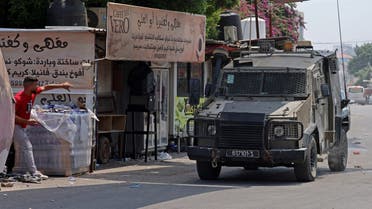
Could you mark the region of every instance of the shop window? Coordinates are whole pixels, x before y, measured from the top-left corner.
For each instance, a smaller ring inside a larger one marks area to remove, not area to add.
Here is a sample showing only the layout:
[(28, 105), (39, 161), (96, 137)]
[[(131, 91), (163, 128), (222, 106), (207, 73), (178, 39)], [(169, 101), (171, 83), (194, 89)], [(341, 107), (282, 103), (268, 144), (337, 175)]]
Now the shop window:
[(178, 66), (177, 79), (177, 96), (182, 97), (187, 97), (188, 95), (188, 87), (187, 80), (188, 82), (187, 75), (187, 64), (185, 63), (178, 63), (177, 66)]
[(193, 64), (187, 63), (178, 63), (177, 66), (178, 66), (177, 79), (177, 96), (180, 97), (188, 97), (190, 94), (190, 85), (197, 83), (199, 83), (199, 90), (201, 95), (203, 95), (204, 80), (203, 71), (203, 64), (197, 63), (191, 63)]

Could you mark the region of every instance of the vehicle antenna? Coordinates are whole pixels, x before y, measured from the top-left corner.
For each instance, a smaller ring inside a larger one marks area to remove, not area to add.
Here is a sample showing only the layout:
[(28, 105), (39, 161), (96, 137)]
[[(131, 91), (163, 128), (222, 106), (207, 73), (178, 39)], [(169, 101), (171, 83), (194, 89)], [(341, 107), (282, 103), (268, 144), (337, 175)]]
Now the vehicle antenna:
[[(251, 52), (252, 42), (252, 15), (250, 15), (250, 21), (249, 26), (250, 24), (249, 35), (249, 52)], [(250, 0), (250, 4), (252, 5), (252, 0)]]
[(343, 76), (344, 84), (344, 88), (346, 99), (348, 98), (346, 91), (347, 89), (346, 79), (345, 68), (344, 51), (343, 46), (342, 31), (341, 22), (340, 7), (339, 0), (337, 0), (337, 5), (338, 21), (339, 30), (340, 44), (341, 52), (342, 64)]

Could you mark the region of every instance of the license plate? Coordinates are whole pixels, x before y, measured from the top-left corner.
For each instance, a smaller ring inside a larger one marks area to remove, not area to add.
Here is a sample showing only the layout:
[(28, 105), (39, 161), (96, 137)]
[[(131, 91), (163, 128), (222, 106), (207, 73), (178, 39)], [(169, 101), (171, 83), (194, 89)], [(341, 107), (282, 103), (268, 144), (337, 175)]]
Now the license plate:
[(226, 157), (245, 158), (259, 158), (260, 156), (260, 152), (256, 150), (229, 150), (227, 151), (226, 152)]

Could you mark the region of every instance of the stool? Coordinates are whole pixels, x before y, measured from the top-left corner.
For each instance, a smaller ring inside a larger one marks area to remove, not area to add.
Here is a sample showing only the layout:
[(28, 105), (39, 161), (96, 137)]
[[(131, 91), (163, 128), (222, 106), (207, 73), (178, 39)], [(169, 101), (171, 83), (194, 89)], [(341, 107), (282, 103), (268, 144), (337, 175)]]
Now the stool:
[[(155, 160), (157, 160), (157, 151), (158, 147), (157, 142), (157, 115), (156, 111), (151, 111), (147, 109), (142, 105), (129, 105), (127, 111), (126, 109), (126, 113), (129, 117), (129, 114), (131, 114), (131, 131), (126, 131), (125, 134), (125, 142), (127, 134), (131, 134), (132, 138), (133, 150), (133, 159), (136, 159), (136, 151), (135, 136), (138, 135), (146, 135), (145, 157), (145, 162), (147, 162), (148, 156), (149, 136), (150, 134), (154, 135), (155, 153)], [(146, 122), (147, 126), (146, 131), (136, 131), (134, 127), (135, 123), (135, 113), (147, 113), (147, 120)], [(154, 117), (154, 131), (150, 131), (150, 120), (152, 114)], [(124, 150), (124, 155), (125, 153), (125, 148)]]

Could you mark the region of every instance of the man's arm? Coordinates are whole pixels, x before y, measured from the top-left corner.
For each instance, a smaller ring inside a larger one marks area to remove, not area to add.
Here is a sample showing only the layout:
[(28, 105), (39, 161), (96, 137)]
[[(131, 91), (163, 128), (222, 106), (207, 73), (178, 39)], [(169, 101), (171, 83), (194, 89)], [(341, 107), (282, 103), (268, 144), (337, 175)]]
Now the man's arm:
[(23, 118), (16, 115), (15, 118), (16, 125), (17, 124), (32, 125), (36, 125), (40, 124), (36, 121), (37, 120), (31, 119), (28, 120)]
[(70, 89), (72, 86), (70, 83), (66, 82), (65, 83), (57, 84), (51, 84), (43, 86), (40, 87), (40, 91), (43, 92), (43, 91), (47, 91), (55, 89), (67, 89), (65, 90), (70, 91)]

